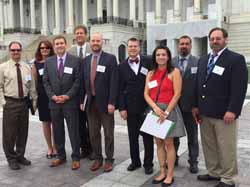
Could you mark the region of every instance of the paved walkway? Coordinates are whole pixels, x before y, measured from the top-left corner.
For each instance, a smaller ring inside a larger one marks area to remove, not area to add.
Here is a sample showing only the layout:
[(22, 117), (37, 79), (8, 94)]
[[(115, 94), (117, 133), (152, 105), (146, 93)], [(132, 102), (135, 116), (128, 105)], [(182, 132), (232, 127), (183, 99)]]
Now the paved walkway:
[[(153, 186), (151, 183), (153, 176), (157, 174), (159, 167), (155, 156), (155, 161), (154, 174), (145, 176), (143, 168), (133, 172), (127, 172), (126, 168), (130, 162), (129, 157), (127, 130), (124, 122), (120, 120), (119, 115), (116, 116), (115, 139), (115, 166), (114, 171), (104, 174), (102, 169), (97, 172), (88, 171), (92, 162), (87, 159), (81, 160), (81, 168), (76, 171), (71, 171), (70, 146), (67, 138), (67, 146), (66, 144), (68, 162), (64, 165), (57, 168), (49, 168), (50, 160), (46, 159), (46, 147), (44, 139), (42, 135), (42, 128), (37, 116), (30, 117), (30, 122), (29, 137), (27, 146), (26, 157), (32, 161), (32, 166), (24, 167), (18, 171), (13, 171), (9, 169), (1, 146), (0, 147), (0, 187), (80, 187), (97, 187), (101, 186), (128, 187), (140, 186), (145, 187)], [(237, 179), (239, 187), (250, 187), (250, 104), (247, 100), (240, 120), (239, 131), (238, 153), (239, 159), (239, 175)], [(187, 167), (188, 165), (186, 160), (188, 156), (186, 149), (186, 139), (182, 138), (180, 153), (181, 155), (179, 164), (180, 166), (175, 169), (175, 180), (174, 187), (210, 187), (214, 186), (214, 182), (208, 183), (197, 182), (196, 175), (190, 174)], [(201, 151), (199, 161), (200, 173), (206, 173), (205, 169), (203, 156)], [(0, 121), (0, 145), (2, 143), (2, 126)], [(0, 110), (0, 120), (1, 122), (2, 114)], [(143, 159), (143, 149), (141, 153)], [(156, 187), (161, 185), (155, 185)]]

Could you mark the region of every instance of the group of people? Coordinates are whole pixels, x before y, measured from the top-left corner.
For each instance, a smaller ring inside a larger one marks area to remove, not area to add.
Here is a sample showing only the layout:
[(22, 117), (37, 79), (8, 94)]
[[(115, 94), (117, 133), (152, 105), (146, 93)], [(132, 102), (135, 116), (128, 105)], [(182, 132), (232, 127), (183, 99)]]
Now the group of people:
[[(0, 97), (3, 107), (3, 147), (10, 168), (14, 170), (20, 169), (20, 164), (25, 165), (32, 164), (24, 156), (28, 132), (29, 107), (38, 108), (40, 121), (42, 121), (44, 134), (48, 147), (46, 157), (49, 159), (53, 158), (50, 167), (56, 167), (66, 162), (64, 119), (66, 120), (69, 137), (72, 149), (72, 170), (80, 169), (80, 159), (87, 157), (94, 161), (90, 168), (91, 171), (97, 171), (103, 166), (104, 173), (112, 171), (114, 160), (114, 111), (119, 108), (121, 118), (127, 122), (131, 163), (128, 165), (127, 171), (134, 171), (142, 166), (139, 150), (139, 135), (142, 135), (144, 148), (144, 158), (143, 165), (145, 174), (153, 174), (154, 139), (157, 146), (157, 155), (160, 167), (160, 173), (153, 179), (152, 184), (161, 183), (162, 186), (170, 186), (174, 181), (174, 167), (178, 165), (178, 155), (179, 139), (187, 133), (190, 171), (192, 173), (198, 173), (198, 157), (199, 153), (198, 134), (198, 125), (200, 125), (201, 139), (208, 174), (198, 175), (197, 179), (202, 181), (219, 180), (215, 187), (234, 187), (235, 183), (233, 178), (237, 173), (237, 120), (242, 108), (247, 87), (247, 69), (244, 57), (228, 49), (227, 44), (228, 35), (226, 30), (222, 28), (213, 28), (208, 34), (211, 50), (209, 54), (199, 59), (191, 54), (192, 42), (191, 37), (184, 35), (179, 38), (178, 47), (178, 55), (173, 58), (168, 47), (164, 46), (157, 46), (151, 56), (144, 56), (140, 54), (140, 41), (136, 38), (130, 38), (127, 42), (128, 58), (118, 64), (115, 56), (102, 50), (103, 40), (101, 33), (93, 33), (88, 44), (87, 41), (87, 27), (80, 25), (74, 29), (76, 45), (67, 51), (67, 42), (64, 36), (59, 35), (54, 38), (52, 43), (46, 40), (40, 42), (36, 51), (34, 64), (31, 68), (21, 60), (22, 44), (16, 41), (10, 43), (9, 50), (11, 59), (0, 65)], [(154, 111), (159, 118), (158, 122), (162, 123), (166, 118), (174, 122), (174, 127), (164, 140), (140, 131), (148, 109)], [(101, 127), (104, 131), (105, 149), (105, 160), (102, 153)]]

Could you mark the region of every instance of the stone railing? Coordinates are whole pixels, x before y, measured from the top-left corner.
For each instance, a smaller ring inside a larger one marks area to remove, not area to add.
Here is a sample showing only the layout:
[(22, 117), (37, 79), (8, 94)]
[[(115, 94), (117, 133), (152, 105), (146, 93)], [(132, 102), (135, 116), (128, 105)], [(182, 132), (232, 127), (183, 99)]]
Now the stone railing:
[(41, 33), (40, 30), (36, 29), (26, 28), (16, 27), (14, 28), (8, 28), (4, 29), (4, 34), (20, 33), (35, 34), (39, 34)]

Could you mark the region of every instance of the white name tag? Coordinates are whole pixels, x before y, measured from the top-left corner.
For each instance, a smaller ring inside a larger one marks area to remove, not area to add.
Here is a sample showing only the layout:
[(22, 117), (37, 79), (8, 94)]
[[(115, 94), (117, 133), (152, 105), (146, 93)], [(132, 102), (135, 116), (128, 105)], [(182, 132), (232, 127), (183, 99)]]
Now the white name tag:
[(30, 81), (31, 79), (31, 75), (26, 75), (25, 78), (26, 81)]
[(90, 54), (91, 53), (86, 53), (85, 57), (86, 56), (89, 56)]
[(158, 86), (158, 84), (156, 80), (152, 81), (151, 80), (148, 84), (149, 89), (153, 88)]
[(196, 74), (197, 73), (197, 69), (199, 68), (196, 67), (191, 67), (191, 74)]
[(66, 67), (64, 69), (64, 73), (71, 74), (72, 74), (73, 70), (72, 68)]
[(216, 64), (212, 72), (221, 76), (223, 73), (225, 69), (226, 68), (221, 67), (217, 65)]
[(100, 72), (104, 73), (106, 68), (105, 66), (99, 65), (97, 66), (97, 70), (95, 71)]
[(148, 72), (148, 69), (143, 67), (142, 66), (140, 72), (146, 76)]
[(44, 73), (44, 69), (39, 69), (39, 75), (41, 75), (41, 77)]

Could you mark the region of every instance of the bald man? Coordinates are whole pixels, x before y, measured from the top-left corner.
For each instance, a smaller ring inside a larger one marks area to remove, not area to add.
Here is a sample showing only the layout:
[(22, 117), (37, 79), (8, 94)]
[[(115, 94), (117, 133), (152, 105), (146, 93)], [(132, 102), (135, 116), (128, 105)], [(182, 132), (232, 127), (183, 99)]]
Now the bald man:
[(95, 156), (95, 160), (93, 164), (90, 169), (91, 171), (95, 171), (101, 168), (103, 164), (102, 148), (101, 141), (101, 126), (104, 130), (105, 142), (105, 149), (106, 157), (104, 167), (104, 172), (109, 172), (113, 169), (113, 165), (114, 143), (114, 114), (117, 94), (118, 92), (118, 73), (116, 57), (114, 55), (107, 53), (102, 50), (103, 39), (101, 33), (95, 33), (91, 35), (90, 42), (90, 46), (93, 52), (92, 54), (84, 58), (82, 65), (81, 72), (82, 81), (81, 85), (82, 87), (80, 95), (81, 95), (81, 98), (87, 98), (85, 107), (81, 106), (82, 110), (86, 110), (89, 121), (89, 127), (90, 139), (93, 151)]

